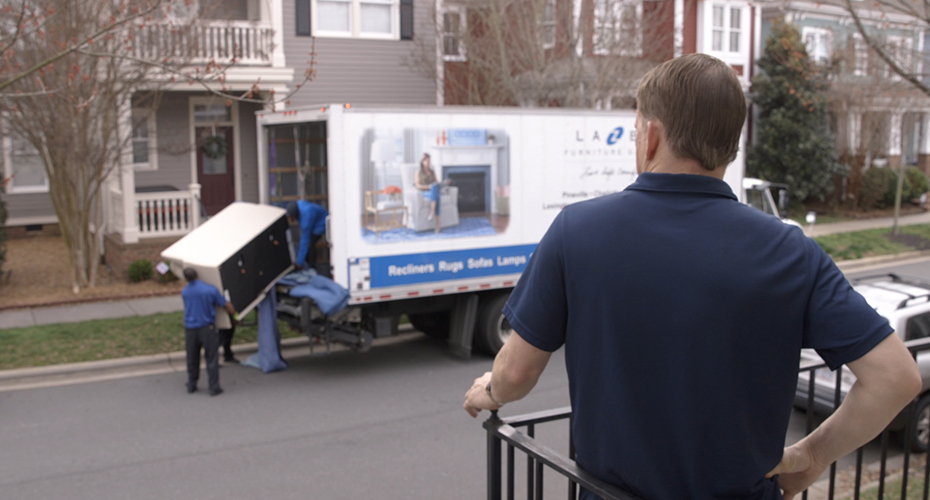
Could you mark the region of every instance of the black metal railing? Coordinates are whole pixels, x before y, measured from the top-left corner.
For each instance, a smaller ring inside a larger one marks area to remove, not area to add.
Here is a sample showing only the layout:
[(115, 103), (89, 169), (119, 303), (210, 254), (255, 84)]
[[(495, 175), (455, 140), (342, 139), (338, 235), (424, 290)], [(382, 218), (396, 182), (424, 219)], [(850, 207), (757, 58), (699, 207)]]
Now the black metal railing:
[[(571, 407), (566, 407), (501, 419), (495, 410), (483, 425), (487, 432), (487, 500), (515, 499), (517, 470), (516, 449), (526, 454), (526, 500), (543, 500), (544, 484), (544, 472), (548, 469), (563, 479), (567, 479), (569, 500), (577, 500), (580, 485), (605, 500), (639, 500), (635, 496), (584, 471), (575, 463), (571, 432)], [(915, 431), (915, 415), (918, 398), (906, 408), (895, 422), (903, 418), (903, 464), (901, 470), (901, 500), (908, 500), (907, 489), (912, 451), (910, 447)], [(567, 420), (569, 431), (567, 457), (536, 440), (536, 429), (539, 424)], [(807, 361), (800, 364), (799, 373), (807, 373), (808, 383), (806, 434), (810, 434), (815, 429), (815, 397), (818, 393), (815, 372), (820, 369), (828, 369), (825, 363)], [(881, 450), (876, 498), (881, 500), (886, 498), (885, 488), (888, 470), (887, 465), (893, 423), (881, 433)], [(863, 486), (864, 450), (864, 446), (856, 451), (854, 488), (850, 495), (845, 491), (843, 497), (858, 500)], [(836, 373), (830, 410), (839, 406), (844, 394), (842, 372), (847, 368), (841, 367)], [(827, 500), (835, 500), (837, 493), (837, 464), (833, 463), (829, 469)], [(930, 338), (906, 342), (915, 359), (919, 353), (930, 349)], [(930, 460), (926, 460), (922, 470), (923, 482), (923, 500), (930, 500)], [(504, 460), (502, 446), (506, 442), (506, 464)], [(804, 491), (803, 500), (808, 500), (808, 491)]]

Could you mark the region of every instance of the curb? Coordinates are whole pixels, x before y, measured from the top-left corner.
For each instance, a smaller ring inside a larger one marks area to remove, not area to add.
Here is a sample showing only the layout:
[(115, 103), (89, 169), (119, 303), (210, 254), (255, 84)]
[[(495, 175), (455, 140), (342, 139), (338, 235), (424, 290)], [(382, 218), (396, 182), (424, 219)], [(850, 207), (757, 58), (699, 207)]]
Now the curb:
[(920, 251), (912, 251), (866, 258), (851, 260), (847, 260), (836, 262), (836, 266), (842, 271), (848, 271), (895, 262), (910, 260), (915, 260), (930, 257), (930, 250), (924, 250)]

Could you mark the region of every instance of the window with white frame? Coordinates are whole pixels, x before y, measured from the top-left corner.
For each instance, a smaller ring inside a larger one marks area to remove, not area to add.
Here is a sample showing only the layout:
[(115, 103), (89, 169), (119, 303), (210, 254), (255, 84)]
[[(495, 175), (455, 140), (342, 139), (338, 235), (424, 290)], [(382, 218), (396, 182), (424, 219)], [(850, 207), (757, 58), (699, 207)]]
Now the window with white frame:
[(825, 65), (829, 63), (832, 55), (832, 42), (833, 38), (831, 30), (825, 28), (813, 27), (802, 27), (802, 39), (805, 45), (809, 58), (814, 62), (821, 65)]
[[(886, 40), (885, 47), (886, 52), (890, 59), (900, 68), (906, 72), (910, 72), (913, 56), (913, 40), (911, 37), (897, 36), (888, 36)], [(900, 80), (901, 77), (896, 73), (886, 63), (885, 68), (885, 77), (894, 80)]]
[(595, 54), (604, 55), (637, 56), (642, 55), (642, 33), (640, 27), (642, 16), (642, 2), (638, 0), (595, 0), (593, 48)]
[(542, 14), (540, 21), (540, 29), (542, 46), (547, 49), (555, 47), (556, 29), (555, 13), (556, 9), (556, 0), (545, 0), (544, 2)]
[(132, 113), (132, 160), (134, 168), (138, 170), (157, 170), (156, 144), (155, 111), (148, 109), (133, 108)]
[(442, 30), (441, 34), (442, 50), (443, 59), (447, 61), (463, 61), (466, 59), (462, 36), (465, 31), (465, 11), (460, 7), (453, 7), (449, 6), (442, 14), (441, 24)]
[(869, 49), (866, 43), (858, 33), (855, 33), (852, 38), (852, 53), (853, 62), (852, 73), (856, 76), (866, 76), (868, 73), (869, 53)]
[(48, 192), (49, 186), (43, 162), (38, 151), (28, 139), (11, 130), (8, 123), (4, 125), (7, 133), (3, 134), (3, 155), (4, 177), (10, 179), (6, 188), (7, 194)]
[(395, 39), (399, 37), (399, 0), (314, 0), (312, 4), (315, 24), (315, 35), (322, 36), (375, 38)]
[(721, 5), (712, 5), (711, 50), (715, 52), (722, 52), (739, 53), (742, 49), (743, 26), (742, 15), (743, 8)]

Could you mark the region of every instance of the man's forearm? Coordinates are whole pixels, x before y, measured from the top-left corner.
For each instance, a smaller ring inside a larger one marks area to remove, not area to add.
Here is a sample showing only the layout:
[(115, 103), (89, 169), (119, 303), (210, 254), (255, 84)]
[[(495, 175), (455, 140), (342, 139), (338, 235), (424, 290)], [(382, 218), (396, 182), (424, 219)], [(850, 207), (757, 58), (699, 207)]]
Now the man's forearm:
[[(921, 379), (915, 363), (899, 339), (893, 335), (879, 346), (879, 349), (898, 352), (881, 361), (886, 365), (880, 371), (870, 367), (870, 372), (857, 374), (858, 380), (854, 383), (840, 407), (827, 420), (805, 439), (816, 462), (826, 465), (857, 449), (879, 434), (904, 407), (911, 402), (921, 389)], [(854, 361), (850, 366), (854, 373), (858, 371)]]
[(535, 349), (529, 350), (527, 346), (531, 347), (519, 335), (513, 334), (517, 337), (514, 342), (508, 341), (495, 358), (492, 370), (492, 378), (493, 396), (496, 401), (503, 403), (522, 399), (533, 389), (546, 365), (550, 354)]

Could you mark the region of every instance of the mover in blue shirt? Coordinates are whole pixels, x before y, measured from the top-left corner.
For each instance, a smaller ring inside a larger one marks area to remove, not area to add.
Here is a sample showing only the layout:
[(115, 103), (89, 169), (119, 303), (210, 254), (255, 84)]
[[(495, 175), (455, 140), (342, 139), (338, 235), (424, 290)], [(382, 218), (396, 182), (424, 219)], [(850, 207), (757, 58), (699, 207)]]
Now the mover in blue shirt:
[(191, 268), (185, 268), (183, 274), (188, 283), (182, 291), (182, 298), (185, 306), (184, 313), (187, 367), (188, 373), (187, 392), (192, 393), (196, 391), (200, 368), (200, 351), (203, 347), (206, 364), (210, 395), (215, 396), (224, 392), (219, 384), (219, 364), (218, 360), (219, 336), (215, 323), (215, 307), (224, 307), (235, 323), (236, 311), (232, 304), (226, 300), (217, 288), (199, 280), (197, 272)]
[(303, 200), (289, 202), (286, 208), (289, 224), (298, 224), (301, 232), (300, 243), (295, 262), (295, 266), (299, 268), (306, 267), (315, 268), (317, 262), (316, 249), (316, 244), (325, 232), (326, 219), (329, 214), (325, 208), (317, 204)]

